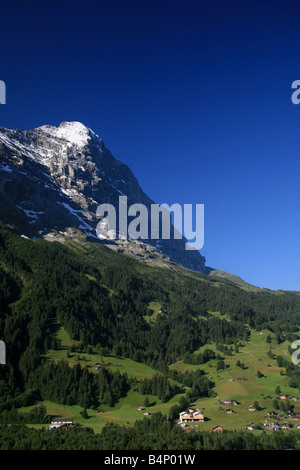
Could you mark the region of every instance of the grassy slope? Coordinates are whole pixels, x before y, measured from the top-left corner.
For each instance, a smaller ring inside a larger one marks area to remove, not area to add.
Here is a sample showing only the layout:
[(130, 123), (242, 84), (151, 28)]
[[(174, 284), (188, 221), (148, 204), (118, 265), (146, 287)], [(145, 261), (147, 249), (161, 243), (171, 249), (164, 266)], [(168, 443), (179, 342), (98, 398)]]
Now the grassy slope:
[(151, 315), (148, 315), (144, 316), (145, 321), (150, 325), (156, 322), (157, 317), (161, 312), (162, 306), (159, 302), (155, 301), (151, 301), (148, 306), (149, 310), (153, 312)]
[[(272, 403), (275, 396), (275, 389), (278, 384), (284, 394), (300, 397), (299, 391), (288, 386), (288, 377), (280, 374), (280, 369), (274, 359), (270, 359), (267, 354), (270, 348), (275, 355), (279, 354), (289, 358), (287, 342), (277, 345), (273, 339), (270, 344), (266, 343), (266, 337), (269, 332), (265, 330), (258, 332), (252, 330), (250, 341), (240, 347), (239, 352), (229, 356), (224, 356), (227, 369), (223, 371), (216, 371), (216, 360), (212, 360), (205, 364), (200, 366), (184, 364), (181, 360), (170, 367), (180, 370), (195, 370), (201, 367), (215, 383), (214, 389), (220, 400), (233, 399), (239, 402), (239, 406), (232, 406), (233, 414), (226, 414), (225, 409), (230, 405), (219, 405), (217, 398), (207, 398), (199, 400), (192, 405), (204, 410), (206, 421), (198, 426), (200, 430), (209, 430), (213, 424), (219, 424), (228, 430), (241, 429), (251, 422), (263, 424), (266, 420), (265, 416), (268, 410), (272, 410)], [(102, 414), (94, 410), (88, 410), (89, 419), (83, 419), (79, 413), (82, 409), (78, 406), (71, 406), (61, 405), (50, 402), (44, 402), (48, 412), (51, 416), (73, 417), (74, 421), (93, 428), (95, 432), (99, 432), (107, 422), (113, 422), (124, 425), (132, 425), (135, 420), (143, 418), (143, 412), (137, 410), (138, 407), (143, 405), (145, 396), (131, 390), (126, 397), (121, 399), (114, 407), (101, 406)], [(104, 357), (94, 354), (85, 354), (79, 354), (81, 366), (91, 366), (96, 362), (110, 363), (110, 370), (119, 369), (121, 373), (127, 372), (130, 377), (142, 378), (149, 377), (157, 372), (143, 364), (135, 362), (129, 359), (114, 356)], [(47, 350), (46, 355), (51, 360), (67, 359), (67, 352), (71, 346), (76, 344), (63, 328), (58, 328), (56, 335), (61, 341), (61, 348), (57, 350)], [(152, 413), (159, 411), (167, 415), (170, 407), (177, 403), (182, 395), (176, 395), (169, 402), (163, 403), (156, 397), (149, 396), (151, 406), (147, 410)], [(251, 412), (247, 409), (257, 400), (263, 410), (259, 412)], [(68, 359), (71, 365), (78, 361), (78, 353), (71, 352)], [(246, 369), (235, 366), (238, 359), (245, 364)], [(295, 406), (295, 412), (300, 412), (300, 402), (293, 402)], [(264, 378), (257, 378), (257, 370), (265, 374)], [(291, 424), (295, 426), (299, 421), (290, 420)], [(208, 346), (215, 350), (215, 343)], [(270, 395), (269, 399), (263, 398)], [(245, 380), (237, 380), (238, 377)], [(95, 371), (92, 366), (91, 371)]]
[[(63, 359), (67, 360), (71, 366), (78, 362), (83, 367), (89, 366), (91, 372), (95, 372), (94, 365), (96, 363), (104, 363), (104, 365), (111, 364), (110, 368), (113, 370), (119, 369), (121, 373), (126, 372), (129, 377), (136, 377), (137, 379), (145, 377), (150, 377), (157, 372), (142, 363), (138, 363), (130, 359), (117, 356), (111, 356), (105, 357), (98, 354), (91, 354), (74, 352), (70, 352), (70, 346), (76, 346), (80, 343), (72, 339), (63, 327), (60, 327), (55, 335), (61, 342), (60, 348), (56, 350), (47, 350), (45, 355), (48, 359), (56, 361)], [(66, 357), (68, 353), (69, 357)]]
[[(224, 371), (217, 371), (215, 366), (217, 361), (213, 360), (204, 365), (200, 366), (212, 379), (216, 384), (214, 389), (221, 401), (226, 400), (237, 400), (240, 405), (231, 407), (233, 410), (233, 414), (226, 414), (225, 409), (231, 405), (219, 405), (216, 398), (198, 400), (195, 405), (204, 410), (204, 415), (209, 419), (201, 425), (201, 429), (208, 430), (214, 424), (218, 424), (227, 429), (239, 429), (251, 422), (263, 424), (266, 420), (265, 416), (268, 411), (272, 410), (272, 403), (275, 397), (276, 385), (280, 386), (282, 393), (300, 398), (299, 390), (288, 387), (289, 378), (284, 375), (280, 375), (280, 369), (275, 360), (269, 358), (267, 354), (271, 346), (273, 354), (290, 357), (287, 350), (288, 346), (287, 342), (277, 345), (273, 339), (270, 345), (266, 343), (266, 336), (269, 332), (265, 330), (258, 332), (252, 330), (250, 340), (237, 353), (230, 356), (225, 356), (225, 362), (229, 367)], [(171, 367), (183, 370), (188, 369), (193, 370), (198, 367), (178, 362)], [(259, 412), (250, 412), (248, 407), (257, 401), (263, 410)], [(245, 364), (246, 370), (236, 366), (237, 360)], [(300, 403), (295, 402), (295, 412), (300, 412)], [(264, 379), (256, 377), (258, 370), (265, 375)], [(290, 421), (292, 423), (297, 425), (298, 421)], [(270, 395), (270, 399), (263, 398)], [(245, 380), (236, 380), (240, 378)]]

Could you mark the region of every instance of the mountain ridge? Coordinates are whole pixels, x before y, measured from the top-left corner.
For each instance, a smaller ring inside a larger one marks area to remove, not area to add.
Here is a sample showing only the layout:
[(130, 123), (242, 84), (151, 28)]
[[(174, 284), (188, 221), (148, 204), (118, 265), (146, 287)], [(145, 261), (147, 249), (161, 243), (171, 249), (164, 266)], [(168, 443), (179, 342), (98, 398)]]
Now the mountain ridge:
[[(93, 131), (77, 121), (69, 122), (64, 121), (58, 127), (44, 125), (28, 131), (18, 129), (10, 130), (0, 126), (0, 218), (6, 223), (13, 223), (23, 235), (30, 237), (43, 237), (54, 231), (64, 231), (71, 226), (80, 230), (90, 239), (100, 242), (94, 231), (97, 223), (96, 210), (99, 204), (108, 203), (118, 207), (118, 197), (126, 194), (129, 204), (140, 203), (149, 208), (153, 202), (144, 192), (129, 167), (114, 157), (104, 144), (103, 140)], [(128, 240), (122, 241), (109, 241), (109, 246), (123, 252), (130, 252), (134, 254), (138, 245), (138, 257), (143, 258), (141, 253), (150, 251), (153, 256), (162, 256), (186, 267), (201, 272), (206, 272), (205, 259), (197, 250), (185, 250), (186, 239), (174, 240), (171, 233), (171, 240), (143, 240), (132, 242)]]

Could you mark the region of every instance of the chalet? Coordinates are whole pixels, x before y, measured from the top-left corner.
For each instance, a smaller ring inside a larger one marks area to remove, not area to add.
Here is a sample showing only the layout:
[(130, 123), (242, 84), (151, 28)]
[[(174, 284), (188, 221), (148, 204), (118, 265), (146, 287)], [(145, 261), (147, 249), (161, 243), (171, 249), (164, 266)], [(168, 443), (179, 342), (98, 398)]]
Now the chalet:
[(288, 423), (282, 423), (281, 425), (281, 429), (290, 429), (291, 427), (292, 426)]
[(252, 405), (249, 407), (249, 411), (256, 411), (256, 407), (255, 409), (254, 405)]
[(52, 419), (51, 423), (48, 428), (50, 430), (60, 428), (66, 428), (71, 427), (75, 424), (73, 424), (73, 420), (68, 418), (69, 419), (64, 419), (61, 418), (53, 420)]
[(289, 398), (285, 395), (281, 393), (277, 395), (277, 398), (281, 399), (285, 399)]
[(218, 402), (219, 404), (232, 405), (236, 406), (238, 404), (236, 400), (231, 400), (225, 399), (227, 400), (221, 401), (219, 400)]
[(225, 404), (229, 404), (227, 405), (232, 404), (231, 400), (225, 400), (221, 403)]
[(179, 422), (182, 423), (187, 423), (204, 422), (204, 416), (200, 410), (191, 408), (186, 411), (179, 413)]
[(234, 411), (230, 408), (226, 408), (225, 411), (227, 414), (230, 414)]
[(223, 432), (224, 430), (224, 428), (218, 425), (215, 425), (211, 427), (211, 431), (214, 432)]
[(145, 409), (145, 408), (141, 406), (139, 406), (137, 410), (140, 411), (146, 410)]
[(147, 411), (146, 411), (142, 414), (145, 416), (149, 416), (151, 413)]
[(291, 396), (289, 399), (293, 401), (298, 401), (298, 398), (294, 396)]
[(253, 429), (254, 431), (255, 423), (251, 422), (247, 424), (247, 429), (252, 431)]
[(300, 429), (300, 424), (298, 424), (297, 426), (296, 424), (296, 429)]

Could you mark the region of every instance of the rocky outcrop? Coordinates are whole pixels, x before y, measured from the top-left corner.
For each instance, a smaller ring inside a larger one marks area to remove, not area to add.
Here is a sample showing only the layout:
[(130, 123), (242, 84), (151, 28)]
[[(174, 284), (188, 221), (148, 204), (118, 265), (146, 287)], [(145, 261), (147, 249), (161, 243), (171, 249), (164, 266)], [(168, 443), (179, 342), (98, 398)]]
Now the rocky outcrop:
[[(98, 221), (96, 211), (99, 204), (109, 203), (118, 208), (119, 196), (126, 195), (128, 199), (128, 204), (141, 203), (149, 208), (153, 201), (144, 193), (130, 169), (114, 157), (105, 146), (102, 139), (90, 129), (78, 122), (64, 122), (58, 127), (45, 125), (29, 131), (0, 128), (0, 217), (4, 222), (15, 225), (19, 232), (29, 237), (44, 237), (54, 230), (64, 231), (69, 227), (74, 227), (80, 230), (92, 241), (100, 243), (95, 231)], [(117, 240), (110, 242), (111, 246), (125, 252), (144, 251), (148, 244), (150, 252), (155, 251), (188, 268), (205, 272), (205, 258), (196, 250), (189, 251), (185, 250), (186, 239), (174, 240), (171, 236), (170, 240), (145, 240), (138, 242), (139, 250), (134, 249), (130, 242)]]

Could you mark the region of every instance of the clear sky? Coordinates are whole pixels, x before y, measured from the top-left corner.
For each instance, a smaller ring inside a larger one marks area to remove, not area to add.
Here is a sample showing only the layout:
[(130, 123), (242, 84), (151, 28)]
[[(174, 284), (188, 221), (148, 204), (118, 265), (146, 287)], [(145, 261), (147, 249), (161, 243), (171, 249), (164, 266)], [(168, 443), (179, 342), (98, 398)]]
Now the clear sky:
[(1, 24), (0, 31), (1, 50), (0, 79), (7, 83), (7, 105), (0, 105), (0, 125), (10, 128), (30, 129), (45, 124), (57, 125), (63, 121), (80, 121), (97, 132), (114, 155), (130, 167), (146, 193), (158, 203), (205, 204), (205, 244), (201, 251), (207, 260), (207, 265), (233, 273), (260, 287), (300, 290), (300, 217), (299, 213), (300, 141), (300, 107), (291, 103), (292, 82), (300, 78), (300, 6), (298, 0), (242, 0), (135, 0), (27, 1), (1, 0), (0, 9)]

